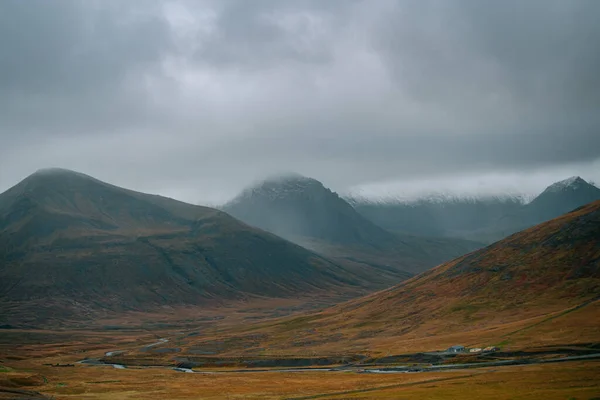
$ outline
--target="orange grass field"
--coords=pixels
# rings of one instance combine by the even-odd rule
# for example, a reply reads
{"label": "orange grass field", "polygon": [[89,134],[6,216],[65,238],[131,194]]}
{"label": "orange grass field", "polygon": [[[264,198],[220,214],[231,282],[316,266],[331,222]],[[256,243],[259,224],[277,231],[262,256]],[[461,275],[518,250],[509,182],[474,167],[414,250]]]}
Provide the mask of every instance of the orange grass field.
{"label": "orange grass field", "polygon": [[[510,366],[464,370],[402,374],[362,374],[354,372],[223,372],[216,374],[187,374],[164,368],[129,369],[121,370],[110,367],[76,364],[80,359],[101,357],[105,352],[123,349],[128,351],[129,362],[143,356],[163,365],[172,365],[173,354],[140,353],[140,348],[154,342],[160,337],[169,337],[172,341],[163,346],[181,346],[182,353],[202,342],[229,332],[234,337],[241,337],[242,328],[233,329],[226,317],[198,336],[187,337],[185,332],[169,330],[158,331],[76,331],[8,330],[0,331],[0,388],[35,391],[59,399],[272,399],[316,398],[359,399],[371,398],[390,399],[587,399],[600,399],[600,360],[524,366]],[[569,309],[537,317],[465,331],[419,337],[382,334],[363,343],[344,340],[300,348],[277,349],[276,344],[286,340],[272,331],[273,323],[258,323],[254,327],[274,335],[258,345],[266,347],[265,355],[319,355],[351,353],[369,353],[373,356],[442,349],[450,344],[461,343],[470,346],[502,343],[503,350],[521,350],[549,345],[585,343],[598,343],[600,327],[598,320],[600,302],[596,301],[576,310]],[[295,316],[274,320],[278,328],[281,321],[296,320]],[[47,364],[58,364],[75,364],[71,367],[54,367]],[[4,398],[0,389],[0,399],[18,398],[8,394]],[[236,353],[224,348],[223,355]],[[256,349],[248,348],[246,354],[251,355]]]}
{"label": "orange grass field", "polygon": [[[317,398],[329,399],[514,399],[583,400],[600,399],[600,360],[521,366],[510,366],[438,372],[383,374],[363,374],[355,372],[229,372],[188,374],[164,368],[127,369],[77,364],[84,357],[95,357],[115,348],[135,348],[156,340],[156,333],[141,334],[105,332],[89,332],[79,337],[72,332],[47,332],[38,332],[29,338],[31,343],[16,346],[6,344],[0,345],[0,399],[14,399],[14,394],[3,393],[1,388],[34,391],[47,396],[36,398],[73,399],[303,399]],[[71,367],[56,367],[49,364],[58,364],[75,364]],[[13,333],[25,338],[27,331]]]}
{"label": "orange grass field", "polygon": [[78,365],[71,368],[58,368],[21,361],[12,363],[16,370],[0,373],[0,386],[7,387],[19,386],[23,389],[34,390],[57,399],[275,399],[327,398],[338,399],[364,399],[368,398],[387,399],[532,399],[559,400],[600,398],[600,362],[581,362],[550,364],[539,366],[517,366],[461,371],[435,372],[408,374],[361,374],[353,372],[311,372],[291,373],[269,372],[244,373],[188,374],[163,369],[119,370],[105,366],[101,367]]}

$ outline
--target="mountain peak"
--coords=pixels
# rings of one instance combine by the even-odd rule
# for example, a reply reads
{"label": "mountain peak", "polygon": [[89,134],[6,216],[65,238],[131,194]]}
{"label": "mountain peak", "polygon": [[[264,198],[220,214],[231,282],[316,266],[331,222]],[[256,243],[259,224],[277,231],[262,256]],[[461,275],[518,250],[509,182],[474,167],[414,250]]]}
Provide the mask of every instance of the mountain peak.
{"label": "mountain peak", "polygon": [[49,168],[43,168],[39,169],[31,175],[71,175],[69,174],[84,175],[75,171],[63,168],[57,167],[51,167]]}
{"label": "mountain peak", "polygon": [[564,213],[596,200],[600,199],[600,189],[584,180],[578,176],[574,176],[555,183],[551,185],[531,202],[527,206],[531,213],[530,217],[532,222],[536,222],[545,221]]}
{"label": "mountain peak", "polygon": [[37,182],[49,180],[53,182],[72,182],[73,180],[78,181],[99,181],[91,176],[75,171],[63,168],[54,167],[48,168],[39,169],[29,176],[22,181],[28,183],[33,182]]}
{"label": "mountain peak", "polygon": [[299,173],[290,171],[288,172],[270,175],[268,176],[262,180],[263,182],[268,181],[278,182],[279,181],[292,181],[296,180],[300,181],[304,180],[308,180],[312,179],[305,176]]}
{"label": "mountain peak", "polygon": [[108,185],[90,176],[74,171],[62,168],[45,168],[40,169],[26,177],[14,186],[2,193],[3,200],[0,205],[5,208],[19,197],[25,195],[48,199],[48,194],[66,190],[82,189],[80,188],[87,186],[91,183]]}
{"label": "mountain peak", "polygon": [[305,186],[313,184],[323,186],[322,183],[313,178],[307,177],[297,173],[286,173],[268,177],[255,186],[264,186],[287,185],[296,185]]}
{"label": "mountain peak", "polygon": [[288,173],[269,177],[245,189],[227,205],[243,202],[245,200],[255,197],[272,200],[288,198],[297,196],[312,190],[331,192],[321,184],[322,183],[314,179],[295,173]]}
{"label": "mountain peak", "polygon": [[566,190],[566,189],[575,190],[590,184],[578,176],[573,176],[568,178],[554,183],[546,188],[545,192],[558,192]]}
{"label": "mountain peak", "polygon": [[290,240],[300,237],[316,238],[335,243],[380,243],[391,240],[393,235],[360,216],[352,206],[317,180],[296,174],[286,174],[269,178],[245,190],[230,202],[224,206],[224,210],[239,219],[249,224],[271,232]]}

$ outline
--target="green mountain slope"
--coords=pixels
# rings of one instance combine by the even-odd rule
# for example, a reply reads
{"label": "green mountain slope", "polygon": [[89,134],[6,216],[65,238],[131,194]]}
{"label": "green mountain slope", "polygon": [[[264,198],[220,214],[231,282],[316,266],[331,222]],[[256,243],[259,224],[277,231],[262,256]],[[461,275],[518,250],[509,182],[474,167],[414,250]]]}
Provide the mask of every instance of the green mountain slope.
{"label": "green mountain slope", "polygon": [[292,297],[323,293],[331,294],[356,292],[365,288],[381,287],[380,277],[371,278],[365,269],[344,267],[274,235],[249,226],[218,210],[190,205],[163,197],[135,192],[104,183],[88,176],[70,171],[53,169],[41,171],[32,175],[0,196],[0,323],[35,323],[42,320],[93,315],[100,310],[147,310],[163,305],[194,304],[211,304],[254,296],[269,297]]}

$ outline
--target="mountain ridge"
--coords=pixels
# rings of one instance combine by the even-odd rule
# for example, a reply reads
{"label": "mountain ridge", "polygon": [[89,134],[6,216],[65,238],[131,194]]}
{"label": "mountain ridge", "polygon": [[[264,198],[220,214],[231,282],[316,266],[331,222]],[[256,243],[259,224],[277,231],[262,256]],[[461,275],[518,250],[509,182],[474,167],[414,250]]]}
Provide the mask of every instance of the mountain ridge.
{"label": "mountain ridge", "polygon": [[146,310],[165,305],[197,305],[218,303],[224,300],[257,297],[293,297],[314,295],[321,293],[347,296],[385,285],[379,276],[372,277],[366,268],[341,266],[313,252],[272,234],[245,224],[222,211],[193,205],[167,198],[124,189],[76,172],[55,169],[34,173],[0,195],[0,296],[3,311],[0,318],[3,323],[32,325],[53,323],[84,315],[90,317],[104,311]]}
{"label": "mountain ridge", "polygon": [[270,178],[246,188],[238,196],[222,207],[224,211],[249,224],[276,234],[326,256],[343,262],[352,261],[374,266],[383,264],[410,273],[418,273],[453,257],[478,248],[481,244],[465,240],[430,238],[422,238],[412,235],[399,235],[388,231],[361,215],[347,201],[315,179],[296,175]]}
{"label": "mountain ridge", "polygon": [[[394,239],[392,235],[356,213],[352,207],[336,193],[327,188],[318,180],[300,175],[287,175],[267,179],[248,188],[221,208],[239,219],[289,239],[300,236],[322,239],[335,243],[357,243],[373,245]],[[336,229],[336,223],[346,223],[345,229]],[[287,221],[282,221],[287,216]]]}
{"label": "mountain ridge", "polygon": [[440,197],[432,199],[428,198],[410,202],[396,201],[378,201],[354,199],[354,206],[359,213],[390,231],[418,234],[481,240],[487,243],[491,243],[518,231],[553,218],[589,202],[600,199],[600,189],[576,176],[552,184],[539,194],[528,201],[521,197],[516,196],[472,198]]}

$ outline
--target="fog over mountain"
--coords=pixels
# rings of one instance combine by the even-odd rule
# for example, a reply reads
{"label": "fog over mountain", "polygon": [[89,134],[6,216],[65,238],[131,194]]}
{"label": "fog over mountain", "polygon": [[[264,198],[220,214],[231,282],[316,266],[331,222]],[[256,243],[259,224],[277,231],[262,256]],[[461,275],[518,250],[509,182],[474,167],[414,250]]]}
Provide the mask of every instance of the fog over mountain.
{"label": "fog over mountain", "polygon": [[561,179],[574,175],[600,182],[600,101],[599,2],[594,0],[458,1],[427,0],[327,1],[304,0],[218,1],[173,0],[77,2],[73,1],[33,2],[7,0],[0,3],[0,192],[41,168],[62,166],[135,190],[160,194],[195,203],[220,204],[232,198],[250,182],[281,171],[293,171],[317,178],[337,192],[372,191],[377,196],[392,190],[399,193],[450,189],[471,193],[500,193],[511,190],[532,194]]}
{"label": "fog over mountain", "polygon": [[[531,201],[547,187],[554,183],[575,175],[568,175],[573,171],[582,171],[586,168],[580,168],[553,169],[525,174],[521,173],[495,173],[446,178],[442,177],[427,179],[417,179],[401,181],[385,181],[355,186],[348,189],[343,193],[346,197],[385,202],[393,201],[412,202],[423,199],[441,199],[454,198],[465,199],[514,198],[526,202]],[[588,171],[587,175],[579,174],[590,182],[598,184],[597,171]]]}
{"label": "fog over mountain", "polygon": [[429,236],[461,238],[491,243],[504,238],[511,234],[557,217],[594,201],[600,200],[600,188],[576,175],[551,184],[533,198],[507,193],[498,193],[494,196],[459,196],[446,193],[441,193],[416,199],[399,196],[368,197],[357,195],[346,197],[357,212],[378,225],[390,231]]}

